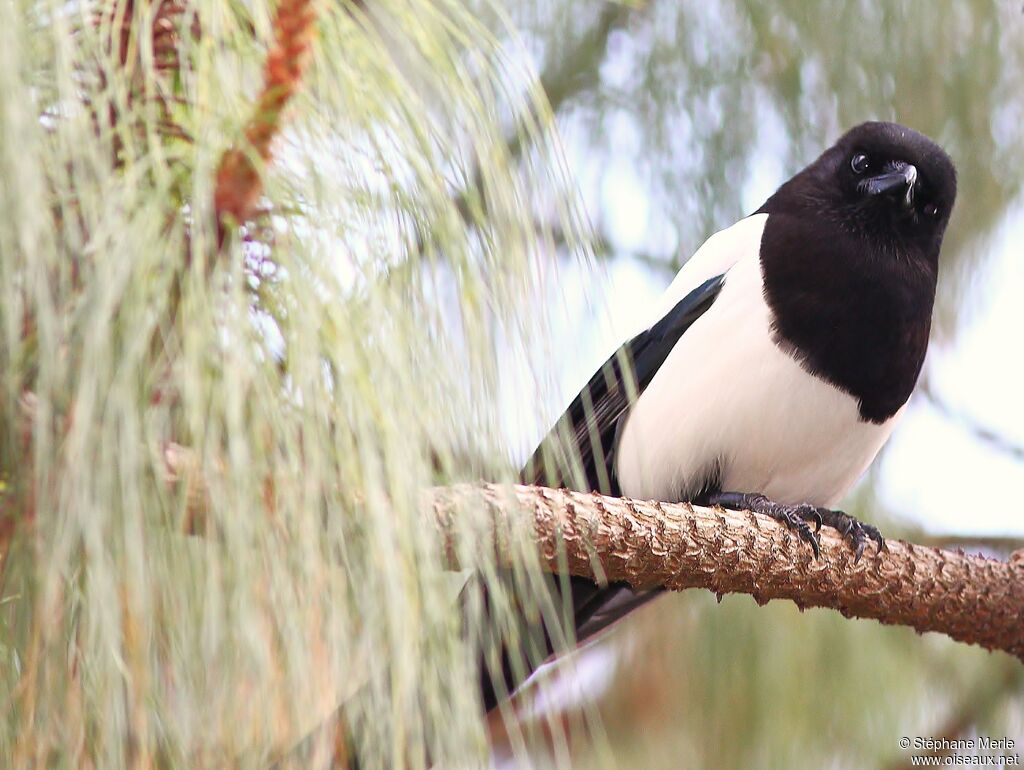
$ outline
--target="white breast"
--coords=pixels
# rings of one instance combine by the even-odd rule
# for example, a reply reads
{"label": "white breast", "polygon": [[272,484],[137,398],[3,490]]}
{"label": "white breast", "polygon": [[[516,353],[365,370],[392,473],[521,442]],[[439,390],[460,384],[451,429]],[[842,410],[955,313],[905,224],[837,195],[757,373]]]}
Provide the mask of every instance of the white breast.
{"label": "white breast", "polygon": [[889,435],[902,411],[882,425],[861,422],[855,398],[803,370],[797,361],[774,345],[770,332],[771,313],[764,299],[758,248],[766,216],[759,215],[755,231],[745,224],[743,245],[726,277],[724,288],[712,307],[685,333],[629,413],[617,450],[616,469],[623,494],[632,497],[679,501],[694,493],[713,469],[718,467],[723,492],[760,492],[779,502],[834,506],[869,465]]}

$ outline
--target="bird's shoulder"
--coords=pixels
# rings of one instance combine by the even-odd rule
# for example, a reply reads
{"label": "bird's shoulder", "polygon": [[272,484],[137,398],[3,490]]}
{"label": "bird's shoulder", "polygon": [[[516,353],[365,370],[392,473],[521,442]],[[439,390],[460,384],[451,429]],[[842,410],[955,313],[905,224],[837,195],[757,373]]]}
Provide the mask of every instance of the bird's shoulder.
{"label": "bird's shoulder", "polygon": [[656,303],[652,312],[643,326],[643,330],[651,328],[673,311],[679,302],[709,279],[726,273],[743,258],[756,258],[769,214],[759,212],[744,218],[729,227],[712,234],[682,266],[670,284]]}

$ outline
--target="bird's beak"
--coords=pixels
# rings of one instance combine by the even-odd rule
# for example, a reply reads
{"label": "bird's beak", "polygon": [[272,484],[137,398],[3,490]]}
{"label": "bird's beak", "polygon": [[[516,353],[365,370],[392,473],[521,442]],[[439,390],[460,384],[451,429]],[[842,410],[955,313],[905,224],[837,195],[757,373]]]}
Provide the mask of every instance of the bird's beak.
{"label": "bird's beak", "polygon": [[901,168],[867,179],[862,183],[864,192],[869,196],[888,195],[899,195],[905,208],[910,209],[913,204],[915,189],[918,175],[916,167],[910,163]]}

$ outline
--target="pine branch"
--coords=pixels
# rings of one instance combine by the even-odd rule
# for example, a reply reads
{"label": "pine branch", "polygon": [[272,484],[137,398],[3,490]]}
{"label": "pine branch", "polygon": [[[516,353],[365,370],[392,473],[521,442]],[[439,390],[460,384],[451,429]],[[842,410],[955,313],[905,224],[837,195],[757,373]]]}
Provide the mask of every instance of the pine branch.
{"label": "pine branch", "polygon": [[262,187],[261,174],[254,161],[254,155],[264,163],[270,161],[272,142],[281,129],[283,111],[299,87],[312,42],[316,13],[310,0],[282,0],[278,7],[274,23],[274,41],[268,53],[265,65],[264,84],[253,115],[245,129],[245,144],[228,150],[223,155],[217,172],[214,204],[219,226],[223,229],[228,218],[237,225],[243,223],[253,215]]}
{"label": "pine branch", "polygon": [[[454,570],[462,567],[457,556],[461,511],[487,511],[493,524],[489,541],[475,541],[474,547],[493,547],[498,563],[511,564],[509,532],[532,516],[536,542],[545,567],[556,573],[566,563],[571,574],[627,583],[638,588],[706,588],[719,594],[747,593],[762,605],[773,599],[790,599],[801,608],[816,607],[835,609],[844,615],[947,634],[953,640],[1007,652],[1024,662],[1024,551],[1016,551],[1008,562],[894,540],[880,554],[870,549],[856,565],[850,547],[834,531],[821,530],[821,557],[815,560],[809,547],[775,521],[754,513],[619,498],[538,487],[480,484],[432,488],[424,495],[424,507],[430,510],[444,542],[447,562]],[[316,744],[328,745],[345,730],[345,704],[287,755],[294,756]],[[176,456],[168,455],[169,472],[184,481],[173,466]]]}
{"label": "pine branch", "polygon": [[753,513],[624,499],[552,489],[518,486],[480,485],[432,489],[429,502],[446,543],[448,560],[457,567],[455,535],[459,509],[485,507],[494,524],[494,546],[500,562],[509,562],[508,541],[502,536],[520,516],[532,516],[536,540],[543,562],[554,572],[563,558],[571,574],[626,582],[638,588],[664,587],[668,589],[707,588],[719,594],[746,593],[762,604],[774,599],[790,599],[800,607],[831,607],[847,617],[871,618],[889,624],[942,633],[955,640],[1007,652],[1024,661],[1024,552],[1018,550],[1008,562],[892,540],[880,555],[870,549],[858,565],[849,546],[830,530],[822,530],[820,560],[792,533],[770,519]]}
{"label": "pine branch", "polygon": [[[773,599],[791,599],[799,608],[818,607],[835,609],[846,617],[871,618],[883,623],[942,633],[957,641],[1003,651],[1024,660],[1024,550],[1016,550],[1007,561],[890,539],[881,554],[870,547],[858,564],[850,547],[834,530],[821,530],[821,558],[815,559],[810,548],[794,534],[764,515],[714,508],[616,498],[596,494],[517,485],[480,484],[432,488],[426,496],[425,506],[430,508],[445,542],[446,559],[452,568],[460,568],[458,557],[459,510],[487,511],[492,521],[491,544],[500,563],[511,563],[508,533],[532,515],[534,536],[544,565],[553,572],[566,563],[571,574],[627,583],[637,588],[706,588],[718,594],[745,593],[762,605]],[[189,467],[187,449],[164,452],[168,484],[185,484],[189,500],[188,532],[203,533],[205,503],[202,483]]]}

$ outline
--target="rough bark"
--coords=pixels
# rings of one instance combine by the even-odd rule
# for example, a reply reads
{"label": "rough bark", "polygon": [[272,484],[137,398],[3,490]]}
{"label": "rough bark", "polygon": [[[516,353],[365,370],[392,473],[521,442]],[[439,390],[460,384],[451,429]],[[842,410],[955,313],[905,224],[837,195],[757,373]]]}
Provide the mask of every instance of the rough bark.
{"label": "rough bark", "polygon": [[858,564],[849,546],[831,529],[821,531],[821,558],[815,559],[809,546],[773,520],[753,513],[633,500],[526,486],[470,485],[431,489],[430,504],[445,541],[448,559],[455,565],[459,509],[484,507],[491,517],[494,547],[500,562],[509,562],[508,542],[500,534],[517,523],[515,517],[532,517],[537,543],[545,566],[555,572],[563,558],[574,575],[595,576],[595,565],[608,581],[624,581],[638,588],[663,587],[670,589],[705,588],[720,594],[745,592],[761,604],[773,599],[790,599],[800,607],[827,607],[849,617],[872,618],[881,622],[946,634],[955,640],[1007,652],[1024,661],[1024,552],[1017,551],[1009,562],[893,540],[881,554],[870,546]]}

